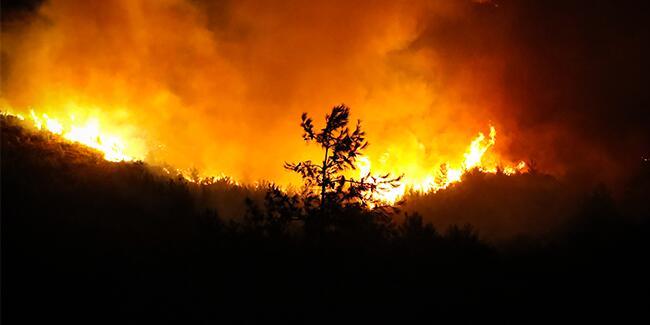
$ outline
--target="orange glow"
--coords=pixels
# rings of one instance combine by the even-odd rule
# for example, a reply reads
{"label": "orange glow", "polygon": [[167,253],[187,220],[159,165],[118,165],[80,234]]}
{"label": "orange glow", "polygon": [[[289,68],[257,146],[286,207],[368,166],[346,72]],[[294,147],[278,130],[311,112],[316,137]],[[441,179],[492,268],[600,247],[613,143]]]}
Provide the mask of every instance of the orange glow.
{"label": "orange glow", "polygon": [[[95,117],[82,120],[75,118],[75,115],[71,113],[67,118],[53,117],[45,113],[38,114],[33,108],[29,113],[29,119],[38,130],[45,130],[61,136],[69,141],[76,142],[97,150],[101,152],[106,160],[115,162],[124,161],[143,160],[146,155],[143,146],[138,145],[138,141],[132,139],[128,140],[123,137],[112,132],[102,126],[99,119]],[[11,114],[22,120],[26,120],[22,114]]]}
{"label": "orange glow", "polygon": [[[495,173],[500,169],[506,176],[526,171],[526,163],[521,161],[514,165],[509,165],[502,167],[494,163],[490,164],[484,162],[483,158],[491,147],[496,144],[496,129],[491,125],[488,139],[481,131],[470,143],[463,154],[462,162],[455,164],[444,162],[437,173],[429,173],[425,170],[417,170],[412,174],[405,174],[400,186],[395,188],[390,187],[382,188],[379,199],[391,203],[397,202],[407,191],[426,192],[435,192],[448,187],[452,184],[461,182],[463,174],[474,169],[486,173]],[[68,119],[54,118],[45,113],[39,114],[30,109],[29,119],[37,129],[49,131],[71,141],[79,143],[102,152],[106,161],[122,161],[145,160],[147,150],[139,145],[136,139],[123,138],[112,133],[103,131],[98,118],[91,118],[81,121],[77,120],[72,113]],[[409,161],[406,166],[394,165],[386,165],[388,153],[379,159],[382,168],[375,170],[369,157],[363,156],[357,159],[356,167],[360,178],[370,174],[376,175],[409,168]],[[241,184],[225,174],[215,177],[207,177],[201,174],[196,170],[174,168],[174,173],[189,182],[198,183],[209,183],[222,179],[227,179],[238,185]],[[22,114],[10,114],[22,120],[26,120]],[[172,175],[170,168],[162,167],[165,173]]]}
{"label": "orange glow", "polygon": [[[490,148],[496,144],[496,129],[491,125],[488,140],[483,133],[480,133],[473,139],[463,155],[464,158],[460,164],[452,165],[449,161],[442,164],[438,173],[428,173],[425,171],[419,171],[414,175],[405,174],[401,186],[396,188],[386,188],[380,195],[379,199],[388,202],[393,203],[399,200],[407,191],[426,192],[435,192],[450,186],[451,184],[461,182],[463,174],[471,170],[475,169],[481,172],[495,174],[498,170],[502,170],[503,174],[508,175],[524,172],[526,168],[525,162],[521,161],[515,165],[503,167],[496,164],[489,164],[484,162],[483,158]],[[366,157],[362,157],[358,160],[357,167],[359,170],[359,177],[363,177],[372,171],[372,162]],[[399,166],[387,166],[389,170],[399,170]],[[381,169],[378,173],[384,173],[388,170]]]}
{"label": "orange glow", "polygon": [[[359,163],[374,174],[404,175],[402,186],[387,193],[386,200],[397,200],[406,190],[427,191],[438,190],[460,181],[467,170],[474,168],[494,174],[500,165],[504,174],[513,174],[522,169],[508,157],[529,154],[507,143],[522,136],[506,113],[508,102],[501,101],[503,92],[491,78],[499,67],[491,61],[452,62],[464,49],[445,50],[456,43],[440,39],[427,46],[420,46],[428,29],[423,23],[432,12],[448,18],[463,14],[465,7],[452,3],[381,1],[362,3],[341,1],[263,2],[246,0],[229,2],[227,6],[213,6],[201,1],[177,0],[156,1],[136,0],[83,1],[79,0],[53,0],[43,2],[32,17],[3,29],[3,63],[7,63],[0,94],[0,109],[10,108],[36,126],[101,151],[107,160],[143,160],[152,165],[165,166],[172,176],[178,173],[190,180],[211,175],[226,175],[245,185],[268,179],[284,187],[301,183],[300,177],[283,169],[284,161],[302,161],[319,157],[318,147],[306,146],[300,137],[299,116],[306,111],[318,121],[332,106],[343,103],[351,107],[352,120],[360,119],[370,144]],[[496,128],[504,132],[495,151]],[[494,121],[494,127],[485,128],[487,121]]]}

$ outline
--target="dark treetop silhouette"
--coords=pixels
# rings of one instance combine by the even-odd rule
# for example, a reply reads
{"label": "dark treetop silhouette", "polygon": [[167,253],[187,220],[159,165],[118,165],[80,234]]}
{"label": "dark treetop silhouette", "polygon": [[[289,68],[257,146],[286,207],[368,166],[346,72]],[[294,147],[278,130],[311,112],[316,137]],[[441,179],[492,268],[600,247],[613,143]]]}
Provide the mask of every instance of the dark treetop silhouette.
{"label": "dark treetop silhouette", "polygon": [[[318,143],[324,149],[323,160],[319,165],[310,160],[294,163],[285,163],[285,168],[299,173],[303,178],[305,187],[302,195],[305,208],[313,210],[318,206],[319,213],[311,213],[312,217],[320,219],[321,226],[327,227],[332,220],[328,220],[332,213],[339,209],[352,208],[371,210],[385,216],[391,206],[385,204],[376,198],[376,194],[391,188],[398,187],[401,176],[392,178],[389,174],[378,177],[372,176],[369,172],[358,179],[344,176],[344,172],[350,169],[356,169],[355,164],[357,158],[368,145],[359,119],[353,131],[348,127],[350,110],[346,105],[339,105],[332,108],[331,113],[325,116],[325,126],[318,132],[314,130],[313,120],[306,113],[302,114],[301,126],[304,131],[303,137],[305,141]],[[315,187],[320,189],[320,193],[314,192]]]}

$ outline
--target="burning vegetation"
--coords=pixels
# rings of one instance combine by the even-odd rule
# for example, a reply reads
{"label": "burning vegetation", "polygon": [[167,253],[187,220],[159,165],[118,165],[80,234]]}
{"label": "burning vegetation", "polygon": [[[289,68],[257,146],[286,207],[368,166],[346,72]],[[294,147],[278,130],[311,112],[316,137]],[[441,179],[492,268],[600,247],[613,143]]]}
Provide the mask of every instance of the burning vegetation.
{"label": "burning vegetation", "polygon": [[[359,151],[350,162],[350,168],[359,170],[359,178],[364,179],[368,182],[375,182],[384,190],[373,194],[374,198],[389,203],[396,203],[407,191],[425,192],[436,192],[462,180],[462,176],[469,171],[474,170],[485,173],[501,173],[508,175],[526,172],[526,163],[521,161],[515,165],[504,164],[498,160],[484,161],[484,157],[496,143],[496,129],[491,125],[488,138],[481,131],[467,147],[462,155],[462,159],[454,160],[462,162],[453,165],[449,162],[442,163],[437,172],[423,175],[423,171],[417,171],[416,175],[408,175],[400,171],[398,166],[387,165],[386,159],[380,160],[378,170],[373,170],[371,160]],[[5,113],[32,124],[37,130],[44,130],[61,136],[67,140],[85,145],[101,152],[106,160],[115,162],[140,160],[147,161],[148,149],[141,145],[142,141],[132,137],[126,138],[114,134],[101,128],[100,120],[94,116],[83,120],[75,117],[75,113],[70,113],[67,119],[50,116],[46,113],[38,114],[32,108],[26,116],[19,113]],[[174,167],[163,169],[168,173],[173,170],[190,181],[199,182],[203,179],[215,178],[213,176],[201,175],[196,171],[185,171]],[[402,173],[399,181],[388,187],[382,186],[380,174],[392,172]],[[336,109],[344,106],[337,106]]]}
{"label": "burning vegetation", "polygon": [[617,324],[645,313],[650,270],[644,258],[650,251],[650,91],[650,16],[642,1],[392,0],[355,1],[337,0],[3,0],[0,23],[0,204],[2,219],[2,323],[260,323],[401,323],[417,322],[489,323],[494,315],[500,322],[525,323],[536,317],[576,314],[578,323],[606,319],[599,313],[611,311]]}
{"label": "burning vegetation", "polygon": [[[438,318],[455,319],[468,306],[474,309],[513,306],[524,317],[551,301],[576,307],[576,299],[556,295],[567,288],[579,287],[579,302],[589,307],[609,296],[628,307],[641,302],[619,294],[623,290],[647,290],[647,265],[642,258],[648,250],[648,210],[649,166],[644,165],[630,184],[624,197],[614,200],[603,187],[588,195],[570,191],[571,181],[534,173],[508,175],[471,169],[459,182],[437,192],[407,193],[405,206],[387,209],[368,199],[366,192],[376,193],[375,182],[357,178],[352,187],[341,186],[343,166],[355,166],[349,155],[361,146],[333,146],[331,154],[339,157],[327,164],[325,178],[305,172],[306,183],[315,186],[303,196],[290,195],[271,184],[243,185],[222,178],[199,182],[138,161],[108,162],[103,152],[70,141],[52,132],[25,128],[17,117],[1,115],[2,166],[3,276],[12,280],[3,286],[3,318],[39,321],[41,316],[87,323],[88,319],[134,317],[144,322],[195,319],[231,322],[277,319],[306,320],[316,312],[331,320],[352,315],[372,320],[402,319],[405,310],[421,305],[408,315],[415,318],[430,318],[432,307]],[[387,300],[393,301],[392,309],[377,314],[365,312]],[[330,123],[345,129],[340,109],[329,116]],[[327,145],[325,134],[314,130],[314,138]],[[293,170],[313,169],[314,165],[287,165]],[[616,273],[616,286],[602,284]],[[36,306],[47,313],[27,313]],[[468,299],[458,292],[471,292],[472,299]],[[530,299],[539,300],[539,305],[529,306]],[[415,293],[425,291],[427,300]],[[286,305],[294,306],[288,315]]]}
{"label": "burning vegetation", "polygon": [[[450,70],[441,54],[417,45],[428,27],[417,23],[427,11],[452,16],[465,12],[465,5],[444,4],[431,6],[423,3],[408,5],[386,1],[372,6],[329,3],[272,6],[252,1],[230,2],[222,7],[184,0],[175,0],[155,4],[145,1],[114,0],[91,4],[84,1],[54,0],[35,7],[31,16],[5,20],[3,31],[3,78],[0,108],[19,114],[46,129],[103,151],[108,160],[143,160],[157,165],[168,164],[179,170],[197,169],[202,176],[225,175],[247,184],[269,179],[285,187],[301,181],[281,168],[284,160],[301,161],[317,154],[296,138],[293,117],[305,112],[321,115],[341,100],[353,108],[355,117],[361,119],[372,138],[372,145],[359,160],[359,170],[371,168],[374,174],[404,174],[402,185],[385,199],[396,200],[408,190],[435,191],[461,179],[462,174],[474,167],[493,174],[501,163],[504,172],[515,172],[520,159],[529,159],[534,153],[516,149],[529,140],[498,104],[492,89],[483,89],[489,80],[474,80],[466,73],[478,67],[460,65],[457,71]],[[324,11],[348,23],[346,28],[321,15]],[[494,130],[501,132],[496,146]],[[189,37],[178,36],[180,29]]]}

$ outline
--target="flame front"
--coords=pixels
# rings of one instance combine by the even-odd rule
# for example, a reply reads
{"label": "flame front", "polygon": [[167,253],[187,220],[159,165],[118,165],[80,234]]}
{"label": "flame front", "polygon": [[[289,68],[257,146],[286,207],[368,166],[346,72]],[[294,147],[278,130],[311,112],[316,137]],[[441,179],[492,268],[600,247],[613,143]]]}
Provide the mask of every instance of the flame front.
{"label": "flame front", "polygon": [[465,158],[463,166],[466,170],[476,167],[481,167],[481,160],[483,156],[488,149],[495,144],[496,140],[496,131],[494,127],[490,126],[489,140],[486,143],[484,134],[480,133],[471,143],[467,151],[464,155]]}
{"label": "flame front", "polygon": [[[106,160],[115,162],[124,161],[142,160],[145,156],[143,152],[134,150],[135,146],[131,147],[127,146],[127,141],[121,137],[106,131],[102,129],[98,118],[89,118],[84,121],[80,122],[76,120],[75,116],[71,114],[68,119],[64,119],[52,117],[45,113],[39,114],[32,109],[30,112],[29,118],[37,129],[41,130],[45,130],[61,136],[70,141],[77,142],[101,152]],[[20,119],[25,120],[24,116],[20,114],[13,114]]]}
{"label": "flame front", "polygon": [[[398,187],[386,187],[381,189],[378,199],[390,203],[396,202],[409,191],[413,191],[422,193],[435,192],[447,188],[452,184],[461,182],[464,174],[472,170],[493,174],[499,171],[508,176],[527,171],[527,164],[523,161],[507,164],[493,159],[488,162],[484,159],[489,150],[496,144],[496,128],[490,125],[488,137],[481,132],[473,139],[462,154],[462,159],[455,163],[450,161],[441,164],[436,168],[424,169],[392,162],[389,160],[390,155],[387,151],[374,164],[369,156],[362,156],[357,159],[356,166],[360,177],[385,173],[403,174],[402,181]],[[102,129],[99,117],[94,117],[79,121],[73,113],[66,119],[51,116],[44,112],[40,114],[31,109],[27,119],[21,114],[10,114],[22,120],[30,120],[38,130],[45,130],[61,136],[67,140],[79,143],[102,152],[106,160],[115,162],[122,161],[144,160],[146,156],[146,149],[139,144],[137,140],[120,136]],[[177,174],[191,182],[200,182],[204,179],[233,179],[223,174],[215,178],[205,177],[196,170],[173,168]],[[166,173],[171,174],[168,168],[162,168]]]}
{"label": "flame front", "polygon": [[[527,165],[523,160],[515,164],[510,164],[502,166],[497,162],[490,164],[483,161],[483,159],[488,150],[496,144],[496,129],[490,125],[489,139],[481,132],[473,139],[463,154],[463,159],[460,164],[455,165],[449,162],[444,162],[436,173],[420,173],[421,177],[405,174],[402,182],[400,186],[395,188],[386,188],[380,191],[378,199],[386,202],[393,203],[399,200],[406,192],[410,190],[423,193],[430,192],[435,192],[448,187],[452,184],[457,183],[462,181],[462,176],[469,171],[475,169],[481,172],[494,174],[500,171],[504,174],[509,176],[526,171]],[[359,171],[359,176],[362,177],[372,172],[372,164],[369,158],[365,156],[358,159],[356,166]],[[381,166],[385,168],[380,168],[379,173],[385,173],[389,170],[395,170],[397,166]]]}

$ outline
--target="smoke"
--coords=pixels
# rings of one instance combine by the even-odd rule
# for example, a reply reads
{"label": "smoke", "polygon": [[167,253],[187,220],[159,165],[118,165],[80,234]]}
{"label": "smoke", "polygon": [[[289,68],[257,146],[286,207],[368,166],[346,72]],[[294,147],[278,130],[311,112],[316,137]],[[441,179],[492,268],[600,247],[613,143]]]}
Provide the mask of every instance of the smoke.
{"label": "smoke", "polygon": [[298,121],[301,112],[308,112],[319,120],[330,107],[343,102],[352,107],[353,118],[361,119],[371,143],[367,153],[376,168],[419,176],[436,171],[441,162],[457,159],[478,131],[486,132],[492,123],[499,132],[495,155],[504,160],[534,159],[540,168],[560,174],[578,171],[615,176],[626,162],[635,161],[650,150],[647,83],[648,69],[648,14],[633,2],[445,1],[263,1],[109,0],[105,1],[51,0],[39,4],[5,8],[3,15],[1,104],[21,109],[32,107],[51,113],[99,115],[115,129],[142,142],[149,152],[149,160],[166,162],[179,167],[195,167],[207,174],[227,174],[244,181],[267,179],[287,183],[293,177],[282,169],[282,162],[317,158],[315,149],[302,143]]}

